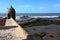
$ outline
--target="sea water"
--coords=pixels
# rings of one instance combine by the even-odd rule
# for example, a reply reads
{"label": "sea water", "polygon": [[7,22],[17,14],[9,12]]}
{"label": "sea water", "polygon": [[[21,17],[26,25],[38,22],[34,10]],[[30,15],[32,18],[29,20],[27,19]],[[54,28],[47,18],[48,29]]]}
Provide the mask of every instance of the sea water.
{"label": "sea water", "polygon": [[[60,15],[60,14],[16,14],[16,19],[20,19],[20,20],[22,19],[19,17],[28,16],[30,17],[26,19],[33,18],[58,18]],[[5,14],[0,14],[0,17],[4,17],[3,18],[8,16]],[[59,17],[59,19],[60,19],[60,18]],[[24,19],[23,18],[23,20],[24,20]]]}

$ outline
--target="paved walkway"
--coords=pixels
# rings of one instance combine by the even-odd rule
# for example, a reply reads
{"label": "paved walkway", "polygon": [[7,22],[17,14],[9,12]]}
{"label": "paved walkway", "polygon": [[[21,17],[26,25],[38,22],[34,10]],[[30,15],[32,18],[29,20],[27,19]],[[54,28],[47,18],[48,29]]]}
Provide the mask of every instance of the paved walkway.
{"label": "paved walkway", "polygon": [[6,26],[17,26],[17,25],[12,23],[12,20],[8,19],[7,18],[5,25]]}
{"label": "paved walkway", "polygon": [[[5,26],[7,29],[0,29],[0,40],[23,40],[24,39],[24,36],[23,35],[25,35],[25,31],[20,26],[18,27],[18,25],[14,23],[13,23],[14,20],[8,19],[6,20]],[[12,27],[12,28],[7,28],[7,27]],[[13,26],[17,26],[17,27],[13,27]],[[8,26],[6,27],[6,26]]]}
{"label": "paved walkway", "polygon": [[14,28],[9,28],[11,29],[2,29],[4,30],[0,29],[0,40],[22,40],[22,38],[20,36],[18,31]]}

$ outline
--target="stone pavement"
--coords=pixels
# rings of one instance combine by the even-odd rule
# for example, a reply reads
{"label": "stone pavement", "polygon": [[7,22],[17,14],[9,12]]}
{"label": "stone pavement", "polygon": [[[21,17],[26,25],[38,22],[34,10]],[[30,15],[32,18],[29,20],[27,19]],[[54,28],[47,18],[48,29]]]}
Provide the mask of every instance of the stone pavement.
{"label": "stone pavement", "polygon": [[[1,29],[0,27],[0,40],[20,40],[27,39],[27,35],[28,35],[26,31],[20,26],[11,18],[12,19],[7,19],[5,25],[6,26],[2,26],[6,28],[5,29],[3,28]],[[15,27],[13,27],[14,25]],[[18,27],[16,27],[16,26],[17,26]],[[8,27],[8,28],[7,29],[7,27]]]}

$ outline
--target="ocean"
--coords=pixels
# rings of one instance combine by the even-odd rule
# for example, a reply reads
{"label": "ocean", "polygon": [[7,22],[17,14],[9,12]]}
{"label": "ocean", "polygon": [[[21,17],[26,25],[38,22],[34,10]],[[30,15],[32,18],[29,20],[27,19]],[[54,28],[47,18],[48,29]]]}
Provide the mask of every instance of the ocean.
{"label": "ocean", "polygon": [[[16,13],[17,16],[24,15],[31,15],[35,16],[33,15],[40,16],[47,16],[48,15],[49,16],[54,15],[52,16],[56,15],[60,16],[60,13]],[[0,16],[4,16],[8,14],[7,13],[0,13]]]}
{"label": "ocean", "polygon": [[[42,14],[37,13],[33,14],[35,13],[16,13],[16,19],[20,19],[20,17],[25,16],[29,16],[31,18],[58,18],[60,15],[60,13],[40,13]],[[7,17],[7,14],[5,12],[4,14],[2,13],[1,12],[0,17]]]}

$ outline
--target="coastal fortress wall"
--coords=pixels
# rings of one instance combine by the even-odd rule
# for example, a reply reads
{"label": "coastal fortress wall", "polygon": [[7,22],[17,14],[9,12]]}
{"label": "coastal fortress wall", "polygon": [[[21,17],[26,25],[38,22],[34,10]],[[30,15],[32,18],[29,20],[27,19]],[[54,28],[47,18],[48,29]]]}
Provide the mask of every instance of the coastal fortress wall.
{"label": "coastal fortress wall", "polygon": [[20,40],[27,39],[28,33],[14,20],[16,20],[15,17],[15,9],[11,6],[8,10],[7,14],[7,18],[3,20],[3,23],[1,20],[0,24],[1,22],[0,31],[0,40]]}
{"label": "coastal fortress wall", "polygon": [[12,18],[8,19],[6,19],[5,26],[0,26],[0,40],[20,40],[27,39],[28,34],[21,26],[16,23],[16,21]]}
{"label": "coastal fortress wall", "polygon": [[19,35],[25,39],[27,39],[28,33],[18,24],[16,22],[12,17],[11,20],[13,24],[19,26],[15,29],[18,31],[19,31]]}

